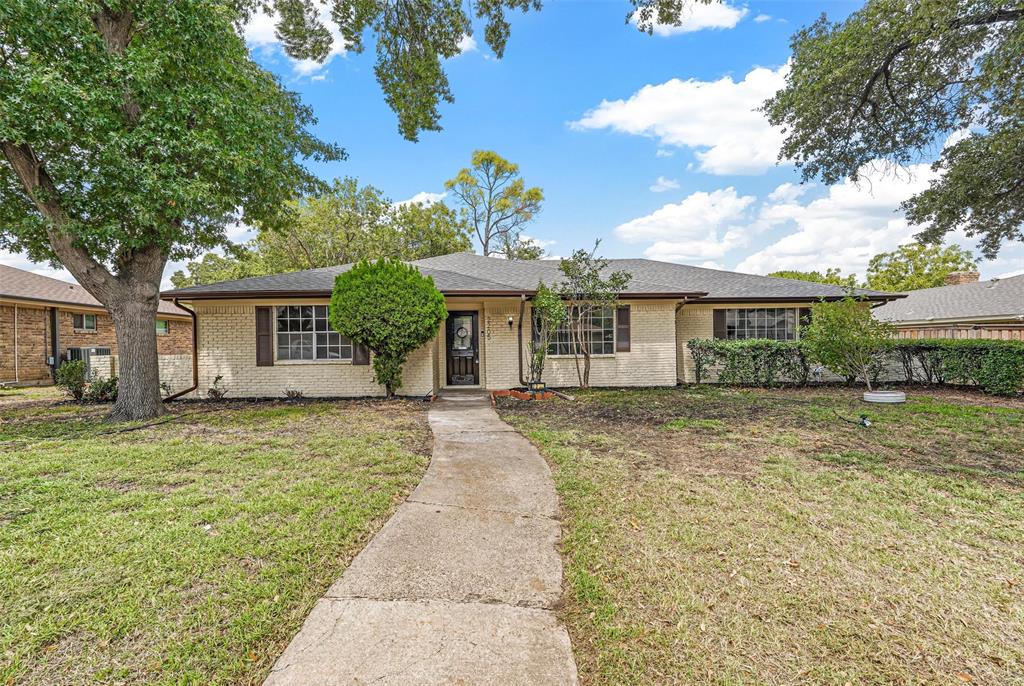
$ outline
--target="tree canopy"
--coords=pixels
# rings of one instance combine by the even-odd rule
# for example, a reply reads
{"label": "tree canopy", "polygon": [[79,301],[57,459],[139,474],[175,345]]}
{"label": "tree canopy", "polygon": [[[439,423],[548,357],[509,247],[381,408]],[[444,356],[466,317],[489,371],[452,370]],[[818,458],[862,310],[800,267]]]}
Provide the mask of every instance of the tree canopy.
{"label": "tree canopy", "polygon": [[878,254],[871,259],[867,271],[867,287],[876,290],[896,292],[943,286],[948,275],[960,271],[972,271],[977,268],[971,253],[955,245],[944,246],[913,244],[902,245],[895,251]]}
{"label": "tree canopy", "polygon": [[360,186],[355,178],[334,181],[330,188],[322,194],[291,202],[290,221],[284,230],[259,226],[256,238],[243,245],[229,245],[227,258],[212,253],[173,274],[172,281],[176,287],[254,276],[325,267],[386,257],[404,260],[414,260],[438,255],[471,250],[472,246],[467,228],[452,209],[440,202],[395,204],[378,189],[370,185]]}
{"label": "tree canopy", "polygon": [[961,229],[978,240],[983,255],[994,258],[1004,240],[1024,240],[1024,98],[1021,93],[1024,75],[1024,10],[1019,3],[1002,0],[942,0],[908,3],[901,0],[869,0],[842,22],[831,22],[824,16],[792,37],[793,56],[786,87],[764,104],[768,119],[787,133],[779,158],[796,162],[805,180],[820,177],[829,185],[846,178],[856,181],[878,167],[903,166],[929,160],[946,141],[933,167],[939,174],[926,189],[903,203],[909,220],[923,228],[918,238],[935,243],[950,231]]}
{"label": "tree canopy", "polygon": [[536,243],[522,239],[522,229],[540,213],[544,192],[538,187],[526,187],[518,166],[490,150],[476,150],[472,155],[471,166],[460,170],[456,176],[445,183],[446,189],[452,193],[459,205],[460,216],[474,231],[484,256],[500,253],[510,259],[537,259],[544,253]]}
{"label": "tree canopy", "polygon": [[834,285],[849,288],[857,288],[856,274],[842,275],[841,270],[837,268],[830,267],[823,273],[816,270],[809,271],[789,270],[781,270],[767,274],[766,276],[799,280]]}
{"label": "tree canopy", "polygon": [[288,217],[288,200],[322,185],[303,165],[305,160],[339,160],[343,151],[311,136],[312,112],[253,61],[236,29],[237,12],[229,5],[209,0],[123,0],[115,4],[74,0],[5,0],[0,6],[0,149],[6,162],[0,168],[0,248],[26,252],[33,261],[61,262],[83,287],[107,307],[113,316],[120,355],[120,389],[112,416],[119,418],[142,418],[161,413],[154,328],[162,272],[167,260],[189,257],[223,242],[225,223],[238,218],[270,227],[283,225]]}
{"label": "tree canopy", "polygon": [[[278,15],[277,32],[287,53],[294,58],[323,61],[329,53],[333,40],[323,17],[331,16],[348,51],[358,53],[365,49],[364,36],[368,31],[376,36],[376,57],[375,74],[388,104],[397,115],[399,132],[408,140],[417,140],[420,131],[441,130],[439,104],[455,102],[442,61],[460,54],[464,37],[474,34],[473,21],[483,22],[483,39],[497,58],[502,58],[510,36],[509,11],[539,11],[542,5],[541,0],[483,0],[473,3],[454,2],[450,0],[419,0],[415,3],[397,3],[392,0],[324,0],[325,13],[318,12],[314,0],[233,0],[243,13],[243,21],[259,11],[269,11]],[[679,25],[685,17],[684,8],[695,3],[708,4],[714,0],[630,0],[626,20],[632,18],[640,30],[649,32],[654,23]]]}

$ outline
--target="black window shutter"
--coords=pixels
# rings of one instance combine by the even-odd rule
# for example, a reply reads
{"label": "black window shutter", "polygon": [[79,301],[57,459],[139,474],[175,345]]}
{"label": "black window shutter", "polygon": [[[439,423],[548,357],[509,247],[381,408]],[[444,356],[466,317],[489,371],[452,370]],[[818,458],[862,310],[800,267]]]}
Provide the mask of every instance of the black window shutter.
{"label": "black window shutter", "polygon": [[630,352],[631,333],[630,328],[630,306],[625,305],[617,307],[616,314],[616,335],[615,352]]}
{"label": "black window shutter", "polygon": [[256,366],[273,366],[274,362],[273,357],[273,309],[270,307],[256,307]]}
{"label": "black window shutter", "polygon": [[717,339],[727,339],[726,318],[726,309],[715,309],[713,312],[713,337]]}
{"label": "black window shutter", "polygon": [[363,344],[353,342],[353,350],[352,365],[368,365],[370,362],[370,352],[367,346]]}

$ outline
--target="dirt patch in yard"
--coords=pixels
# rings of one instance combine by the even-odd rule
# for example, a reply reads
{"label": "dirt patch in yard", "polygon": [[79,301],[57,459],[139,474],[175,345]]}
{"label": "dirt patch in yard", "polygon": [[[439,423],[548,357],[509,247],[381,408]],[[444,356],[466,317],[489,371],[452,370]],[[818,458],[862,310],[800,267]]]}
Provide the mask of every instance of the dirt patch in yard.
{"label": "dirt patch in yard", "polygon": [[[800,684],[1022,684],[1024,661],[1024,403],[960,391],[908,389],[909,402],[902,406],[868,406],[859,401],[859,390],[841,388],[768,390],[693,387],[674,389],[599,390],[578,393],[576,401],[499,402],[499,412],[537,445],[551,464],[562,507],[566,602],[561,614],[571,634],[583,684]],[[871,426],[859,425],[860,414],[868,414]]]}

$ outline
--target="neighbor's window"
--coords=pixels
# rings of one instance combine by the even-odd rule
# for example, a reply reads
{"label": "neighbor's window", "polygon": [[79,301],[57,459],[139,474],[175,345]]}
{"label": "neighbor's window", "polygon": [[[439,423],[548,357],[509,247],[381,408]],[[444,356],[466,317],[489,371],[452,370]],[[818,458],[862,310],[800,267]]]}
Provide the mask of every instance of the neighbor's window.
{"label": "neighbor's window", "polygon": [[344,360],[352,358],[352,342],[331,329],[328,320],[328,305],[302,305],[300,306],[280,306],[276,308],[277,360]]}
{"label": "neighbor's window", "polygon": [[751,339],[795,340],[797,336],[797,326],[798,310],[791,308],[748,308],[744,309],[726,309],[726,337],[733,340]]}
{"label": "neighbor's window", "polygon": [[[584,323],[583,335],[589,343],[589,347],[591,355],[613,354],[615,349],[615,308],[605,307],[590,314],[589,321]],[[572,355],[577,347],[568,321],[558,327],[555,331],[548,349],[548,355]],[[578,314],[577,308],[573,308],[571,315],[573,322]],[[534,332],[536,336],[538,325],[535,319],[534,324]]]}
{"label": "neighbor's window", "polygon": [[169,335],[169,321],[157,319],[156,322],[156,331],[157,335]]}
{"label": "neighbor's window", "polygon": [[92,331],[96,331],[97,326],[96,325],[97,319],[95,314],[73,314],[73,328],[77,330]]}

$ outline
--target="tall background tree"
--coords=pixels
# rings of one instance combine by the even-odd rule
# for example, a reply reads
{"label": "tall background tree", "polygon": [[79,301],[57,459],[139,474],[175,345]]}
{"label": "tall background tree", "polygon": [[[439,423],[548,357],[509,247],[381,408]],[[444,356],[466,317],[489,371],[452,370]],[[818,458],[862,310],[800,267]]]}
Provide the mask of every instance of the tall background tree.
{"label": "tall background tree", "polygon": [[786,87],[764,104],[769,120],[787,132],[779,159],[793,159],[806,179],[821,177],[828,185],[846,178],[857,180],[879,164],[902,166],[932,158],[943,141],[951,139],[932,166],[939,174],[929,187],[903,203],[910,221],[924,227],[918,238],[935,243],[951,230],[964,229],[969,237],[977,237],[983,255],[994,258],[1004,240],[1024,240],[1024,58],[1024,8],[1018,0],[871,0],[840,23],[831,22],[824,16],[792,37],[793,58]]}
{"label": "tall background tree", "polygon": [[319,195],[292,202],[289,222],[284,230],[260,226],[256,238],[242,246],[228,245],[228,257],[209,254],[199,261],[189,263],[184,271],[178,271],[170,278],[177,288],[230,279],[324,267],[386,257],[402,260],[411,260],[473,249],[467,228],[452,209],[440,202],[393,204],[381,191],[370,185],[360,186],[354,178],[334,181],[329,190]]}
{"label": "tall background tree", "polygon": [[108,308],[114,321],[120,361],[119,393],[111,415],[121,420],[151,417],[162,413],[154,325],[162,273],[168,259],[181,259],[223,243],[225,223],[236,217],[270,227],[284,224],[289,212],[286,200],[319,187],[319,182],[302,165],[302,159],[330,160],[342,157],[342,150],[316,140],[306,129],[314,120],[310,111],[253,62],[236,29],[237,14],[231,6],[211,0],[124,0],[114,3],[73,0],[5,0],[0,6],[0,146],[5,162],[0,167],[0,248],[26,252],[34,261],[61,262],[84,288]]}
{"label": "tall background tree", "polygon": [[445,187],[455,198],[460,210],[460,216],[471,228],[480,244],[482,255],[502,254],[511,259],[535,259],[541,256],[539,247],[522,238],[521,231],[540,211],[544,195],[539,187],[527,187],[520,174],[519,167],[492,151],[478,150],[473,153],[470,167],[464,168],[453,178],[446,182]]}
{"label": "tall background tree", "polygon": [[857,287],[856,274],[842,275],[840,268],[828,267],[824,273],[816,270],[809,271],[789,270],[782,270],[770,273],[766,276],[799,280],[839,286],[847,288],[853,288]]}
{"label": "tall background tree", "polygon": [[878,254],[871,259],[867,271],[867,287],[876,290],[898,292],[943,286],[948,275],[955,272],[972,271],[977,268],[971,253],[955,245],[944,246],[915,244],[902,245],[895,251]]}

